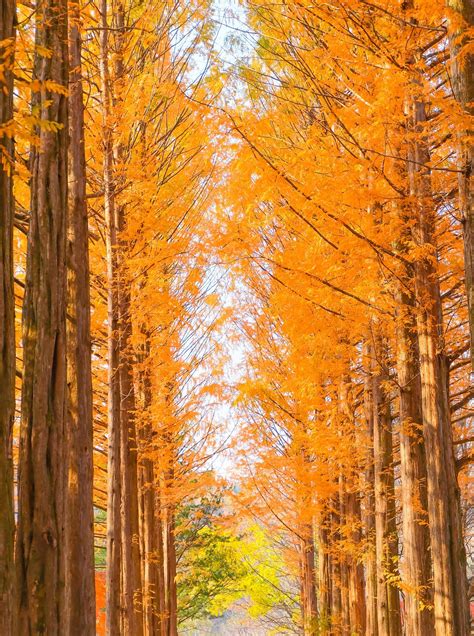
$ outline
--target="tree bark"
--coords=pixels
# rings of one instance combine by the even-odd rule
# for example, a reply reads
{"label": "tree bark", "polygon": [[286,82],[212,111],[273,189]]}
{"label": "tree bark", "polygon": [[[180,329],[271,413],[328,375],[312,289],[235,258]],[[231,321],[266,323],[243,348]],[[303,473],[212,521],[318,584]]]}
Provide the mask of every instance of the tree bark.
{"label": "tree bark", "polygon": [[67,511],[65,531],[66,558],[66,634],[79,633],[86,636],[95,634],[96,619],[95,610],[94,531],[93,492],[93,440],[89,273],[88,224],[86,201],[86,182],[84,136],[84,114],[81,61],[80,7],[78,3],[70,3],[71,21],[69,35],[70,89],[69,104],[70,113],[69,180],[68,265],[68,313],[67,328],[68,350],[68,411],[67,432],[68,436],[67,471]]}
{"label": "tree bark", "polygon": [[164,529],[165,539],[164,543],[166,552],[165,564],[166,602],[167,629],[166,636],[177,636],[177,598],[176,575],[176,557],[175,534],[175,525],[174,506],[168,502],[165,513],[165,520]]}
{"label": "tree bark", "polygon": [[403,528],[403,553],[404,557],[403,580],[407,587],[405,594],[405,627],[406,636],[429,636],[434,633],[434,620],[433,613],[429,608],[432,602],[430,545],[427,514],[426,471],[426,458],[422,430],[421,393],[419,358],[412,298],[408,296],[404,289],[411,289],[413,281],[408,271],[404,277],[405,287],[400,290],[399,309],[397,320],[397,374],[399,387],[401,496],[401,505]]}
{"label": "tree bark", "polygon": [[364,523],[367,555],[365,560],[366,572],[366,625],[367,635],[378,636],[377,609],[376,559],[375,540],[375,530],[374,455],[373,443],[374,431],[374,405],[373,384],[371,372],[372,364],[370,360],[371,356],[371,345],[364,344],[364,356],[367,360],[366,365],[364,388],[364,414],[369,450],[367,454],[365,477],[365,506]]}
{"label": "tree bark", "polygon": [[120,634],[121,618],[121,529],[120,507],[121,491],[120,468],[120,386],[118,369],[119,365],[117,275],[116,249],[117,245],[117,225],[115,199],[115,189],[113,169],[113,133],[111,119],[111,92],[109,66],[109,48],[108,5],[107,0],[101,0],[100,66],[102,89],[102,104],[104,139],[104,208],[106,228],[107,292],[108,317],[107,322],[108,361],[108,447],[107,486],[107,561],[106,584],[106,631],[109,636]]}
{"label": "tree bark", "polygon": [[[467,126],[460,136],[459,145],[460,163],[459,186],[459,205],[463,227],[465,272],[471,345],[471,366],[474,373],[474,175],[474,150],[473,131],[471,127]],[[474,0],[447,0],[448,7],[459,15],[462,21],[460,27],[455,28],[451,35],[452,83],[455,97],[466,117],[472,119],[474,115],[474,53],[463,49],[471,42],[467,29],[474,29]]]}
{"label": "tree bark", "polygon": [[401,636],[400,602],[398,589],[390,578],[397,577],[398,539],[396,527],[392,440],[392,422],[389,397],[383,384],[388,380],[387,363],[384,344],[381,336],[377,332],[377,326],[373,325],[373,365],[372,370],[374,413],[374,476],[376,559],[377,607],[378,636]]}
{"label": "tree bark", "polygon": [[[15,527],[13,499],[13,471],[12,440],[15,405],[15,372],[16,368],[14,299],[13,252],[14,203],[13,194],[14,145],[12,136],[4,134],[0,136],[0,228],[0,633],[5,634],[13,633],[15,575],[14,566],[14,539]],[[4,78],[0,85],[0,129],[11,124],[13,117],[13,68],[15,37],[15,14],[16,8],[14,0],[5,0],[0,7],[0,64],[4,69]]]}
{"label": "tree bark", "polygon": [[302,607],[303,624],[304,634],[310,636],[318,633],[318,628],[317,624],[318,614],[316,590],[314,533],[312,524],[307,524],[303,529],[300,541],[301,573],[301,585]]}
{"label": "tree bark", "polygon": [[331,565],[331,556],[329,542],[329,532],[330,516],[326,510],[321,513],[318,531],[318,586],[319,616],[320,626],[322,634],[330,634],[331,612]]}
{"label": "tree bark", "polygon": [[412,133],[418,133],[418,139],[409,145],[408,160],[408,172],[411,200],[417,203],[412,204],[413,238],[415,244],[430,249],[430,255],[415,262],[416,319],[420,357],[421,396],[423,419],[423,432],[426,446],[428,506],[433,567],[434,610],[436,635],[467,636],[469,628],[469,621],[465,554],[460,505],[460,496],[455,465],[449,403],[449,373],[444,346],[440,287],[436,261],[435,224],[435,211],[433,207],[429,168],[429,152],[426,144],[421,138],[420,126],[426,121],[426,111],[423,102],[412,101],[409,105],[408,118]]}
{"label": "tree bark", "polygon": [[[366,615],[365,584],[363,567],[362,563],[358,560],[357,555],[351,555],[349,562],[349,613],[351,630],[350,633],[355,635],[362,636],[366,633]],[[348,526],[353,528],[351,534],[351,539],[352,543],[355,547],[359,547],[362,542],[361,529],[361,514],[360,497],[358,493],[353,491],[346,494],[346,514]]]}
{"label": "tree bark", "polygon": [[[25,292],[23,312],[23,377],[19,471],[19,521],[16,553],[18,567],[19,619],[18,634],[64,634],[64,596],[65,452],[67,408],[66,391],[66,249],[68,190],[67,182],[68,124],[67,90],[68,84],[68,33],[66,0],[42,0],[37,3],[36,42],[34,77],[41,84],[32,101],[43,122],[53,122],[46,126],[36,126],[40,146],[33,148],[31,156],[31,217],[29,226]],[[50,80],[64,88],[51,90],[44,84]],[[50,57],[41,54],[45,47],[53,52]]]}
{"label": "tree bark", "polygon": [[137,435],[139,443],[138,464],[140,523],[141,561],[143,610],[143,636],[161,636],[161,621],[159,573],[159,568],[163,566],[160,560],[160,552],[158,543],[160,539],[158,532],[159,527],[158,518],[160,511],[156,507],[156,488],[153,460],[148,456],[152,449],[152,429],[150,421],[150,410],[152,402],[152,390],[148,365],[148,358],[150,350],[149,335],[144,333],[145,343],[139,358],[140,370],[138,374],[138,393],[140,398],[141,412],[146,420],[137,428]]}

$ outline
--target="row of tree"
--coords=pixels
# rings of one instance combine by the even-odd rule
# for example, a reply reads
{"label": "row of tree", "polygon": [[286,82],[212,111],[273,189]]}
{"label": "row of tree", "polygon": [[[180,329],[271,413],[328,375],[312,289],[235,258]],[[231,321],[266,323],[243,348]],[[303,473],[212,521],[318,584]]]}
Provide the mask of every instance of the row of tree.
{"label": "row of tree", "polygon": [[[242,597],[251,598],[273,628],[307,634],[468,636],[472,430],[473,238],[473,0],[390,0],[382,5],[364,0],[331,0],[319,5],[292,0],[279,5],[260,0],[242,4],[235,17],[245,57],[215,65],[213,22],[206,2],[170,0],[101,0],[97,2],[3,0],[0,10],[0,613],[1,634],[96,634],[95,544],[106,552],[105,631],[109,634],[178,634],[180,617],[194,617],[203,596],[222,609]],[[216,490],[208,459],[229,442],[218,422],[235,416],[239,425],[234,447],[241,461],[239,490],[225,503],[240,513],[217,523],[198,502]],[[234,411],[215,405],[231,396],[220,351],[238,341],[230,362],[245,358]],[[190,568],[197,583],[177,587]],[[186,531],[194,508],[196,532]],[[255,537],[253,545],[242,543],[238,534]],[[238,37],[228,38],[237,58]],[[183,541],[195,547],[184,557]]]}
{"label": "row of tree", "polygon": [[218,318],[211,294],[217,282],[211,271],[202,276],[202,252],[196,233],[206,214],[214,169],[209,143],[208,111],[196,106],[207,90],[192,57],[206,45],[205,20],[206,6],[201,3],[112,1],[86,3],[51,0],[17,3],[7,0],[0,7],[0,118],[1,310],[0,609],[1,634],[96,634],[96,612],[94,543],[106,542],[106,630],[108,634],[177,634],[176,506],[211,486],[213,475],[202,469],[214,444],[215,428],[210,423],[208,356]]}
{"label": "row of tree", "polygon": [[227,259],[238,262],[234,274],[244,283],[237,334],[245,336],[248,364],[240,391],[243,426],[240,447],[257,461],[244,466],[243,505],[267,525],[300,584],[301,627],[305,634],[466,635],[470,632],[469,596],[465,545],[469,545],[470,464],[472,457],[472,385],[470,381],[473,334],[473,154],[474,58],[472,52],[474,5],[470,2],[419,1],[374,3],[363,0],[270,3],[260,0],[246,4],[250,54],[239,74],[247,87],[238,108],[226,113],[237,153],[230,170]]}

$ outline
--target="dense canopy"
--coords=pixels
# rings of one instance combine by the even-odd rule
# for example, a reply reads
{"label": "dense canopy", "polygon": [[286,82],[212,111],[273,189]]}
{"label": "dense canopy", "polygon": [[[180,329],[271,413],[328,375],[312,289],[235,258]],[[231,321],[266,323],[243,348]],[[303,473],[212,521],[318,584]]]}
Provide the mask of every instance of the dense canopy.
{"label": "dense canopy", "polygon": [[176,636],[180,634],[301,634],[305,636],[469,636],[474,565],[473,463],[474,459],[474,0],[284,0],[0,0],[0,634],[7,636]]}

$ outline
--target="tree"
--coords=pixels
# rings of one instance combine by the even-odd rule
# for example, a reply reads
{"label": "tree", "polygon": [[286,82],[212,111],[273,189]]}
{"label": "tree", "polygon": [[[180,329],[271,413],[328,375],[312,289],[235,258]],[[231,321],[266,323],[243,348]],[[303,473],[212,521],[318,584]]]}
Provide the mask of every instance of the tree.
{"label": "tree", "polygon": [[30,159],[31,181],[30,216],[23,319],[23,370],[20,453],[18,474],[19,488],[18,531],[16,549],[18,580],[19,633],[58,634],[64,630],[66,614],[64,602],[65,560],[64,530],[66,517],[66,482],[65,467],[67,399],[66,394],[66,244],[68,197],[67,179],[68,125],[68,109],[67,98],[69,79],[67,40],[67,3],[61,0],[49,2],[45,0],[37,4],[35,54],[33,81],[33,112],[38,144],[33,146]]}
{"label": "tree", "polygon": [[13,244],[14,210],[13,187],[14,156],[13,131],[13,64],[15,44],[15,2],[9,1],[2,4],[0,11],[0,186],[0,323],[1,327],[0,346],[0,479],[1,486],[0,502],[0,631],[12,634],[14,611],[14,564],[13,559],[15,526],[13,504],[13,425],[15,406],[15,382],[16,372],[14,297],[13,279],[14,275]]}

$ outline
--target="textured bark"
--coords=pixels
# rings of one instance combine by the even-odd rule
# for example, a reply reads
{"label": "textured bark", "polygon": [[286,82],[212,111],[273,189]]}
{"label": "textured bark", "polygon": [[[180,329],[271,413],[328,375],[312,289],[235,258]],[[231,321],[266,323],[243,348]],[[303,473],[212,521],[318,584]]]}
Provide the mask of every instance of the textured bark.
{"label": "textured bark", "polygon": [[153,482],[153,463],[148,459],[144,459],[140,462],[139,477],[140,492],[141,524],[140,534],[142,550],[143,610],[143,633],[147,636],[159,635],[161,631],[161,621],[159,600],[158,596],[159,590],[158,567],[159,569],[157,538],[155,500]]}
{"label": "textured bark", "polygon": [[332,501],[330,543],[333,549],[331,561],[331,605],[332,617],[331,628],[335,625],[340,625],[342,609],[341,588],[341,579],[340,556],[338,548],[340,541],[340,530],[339,532],[340,522],[339,508],[337,500]]}
{"label": "textured bark", "polygon": [[[13,271],[13,234],[14,212],[13,187],[13,165],[7,165],[14,160],[14,148],[13,139],[6,135],[0,135],[0,156],[6,161],[0,161],[0,634],[13,634],[14,599],[14,537],[15,525],[13,507],[13,479],[12,434],[15,405],[15,327]],[[13,75],[12,71],[14,44],[15,1],[5,0],[0,7],[0,65],[4,65],[4,79],[0,84],[0,129],[11,122],[13,115]]]}
{"label": "textured bark", "polygon": [[[377,595],[375,549],[375,523],[374,462],[373,444],[374,426],[374,413],[373,384],[370,369],[372,365],[368,361],[364,385],[364,413],[367,436],[370,445],[367,457],[365,476],[365,486],[364,490],[365,498],[364,507],[365,511],[364,520],[366,547],[367,552],[365,561],[366,571],[366,633],[374,636],[378,636],[377,613]],[[364,347],[365,358],[370,359],[371,348],[367,343]]]}
{"label": "textured bark", "polygon": [[[349,561],[349,577],[348,581],[349,591],[349,607],[350,633],[356,635],[362,635],[366,633],[366,612],[364,571],[362,563],[358,561],[357,556],[352,555]],[[350,492],[346,494],[346,516],[349,526],[353,528],[351,534],[351,539],[354,546],[360,546],[362,542],[361,523],[361,510],[359,493],[354,492]]]}
{"label": "textured bark", "polygon": [[[349,571],[347,550],[341,546],[340,551],[340,575],[341,607],[341,636],[350,636],[351,632],[350,617],[349,582]],[[344,476],[340,474],[339,481],[339,514],[341,526],[345,531],[341,537],[345,542],[345,532],[347,527],[346,506],[346,485]]]}
{"label": "textured bark", "polygon": [[166,607],[167,627],[166,636],[177,636],[177,598],[176,575],[176,557],[175,534],[175,523],[174,510],[172,505],[168,504],[165,515],[165,520],[164,529],[165,539],[164,543],[165,547],[165,569],[166,601]]}
{"label": "textured bark", "polygon": [[117,276],[116,250],[117,244],[117,227],[113,165],[113,133],[111,125],[111,93],[108,57],[109,52],[108,7],[107,0],[101,0],[102,28],[100,38],[100,64],[102,88],[102,103],[104,138],[104,208],[106,227],[106,234],[108,330],[107,338],[108,344],[108,434],[107,499],[107,562],[106,585],[106,629],[108,636],[120,635],[121,613],[120,584],[121,534],[120,511],[121,484],[120,477],[120,386],[118,370],[119,362],[118,321]]}
{"label": "textured bark", "polygon": [[[139,529],[137,446],[135,419],[135,398],[133,378],[133,354],[130,340],[132,333],[130,317],[130,308],[131,292],[126,269],[127,243],[121,237],[126,227],[125,207],[116,203],[116,213],[118,234],[117,257],[118,277],[119,283],[117,291],[118,301],[119,365],[118,371],[120,387],[120,463],[121,485],[121,535],[122,627],[123,633],[141,636],[143,628],[143,618],[141,612],[141,579]],[[112,93],[112,100],[116,101],[116,92],[119,96],[125,80],[125,72],[123,60],[125,27],[125,10],[123,2],[119,0],[114,5],[113,15],[114,43],[114,79],[115,87]],[[115,183],[123,186],[123,176],[121,168],[124,162],[124,149],[120,141],[114,142]]]}
{"label": "textured bark", "polygon": [[388,379],[388,373],[386,369],[386,356],[382,339],[376,332],[377,327],[373,326],[373,359],[374,365],[372,371],[374,411],[374,435],[373,439],[374,455],[374,476],[376,559],[377,607],[378,636],[400,636],[402,632],[401,625],[399,592],[397,588],[390,582],[390,578],[397,576],[398,539],[396,527],[392,440],[392,421],[390,409],[390,401],[383,385]]}
{"label": "textured bark", "polygon": [[[471,365],[474,373],[474,153],[473,130],[468,128],[460,136],[459,145],[460,163],[459,186],[459,202],[464,238],[464,257],[471,343]],[[474,0],[448,0],[447,5],[461,16],[461,24],[452,34],[451,42],[452,72],[452,84],[455,97],[467,117],[474,117],[474,53],[463,50],[470,42],[470,37],[467,29],[474,29]]]}
{"label": "textured bark", "polygon": [[[422,429],[421,393],[419,359],[412,299],[402,290],[400,294],[399,314],[397,318],[397,372],[399,388],[400,434],[401,504],[403,527],[403,580],[407,587],[405,594],[405,631],[407,636],[429,636],[434,633],[434,621],[433,612],[426,607],[432,604],[431,577],[431,565],[428,522],[427,524],[426,460]],[[410,277],[407,271],[405,278],[405,289],[410,288]]]}
{"label": "textured bark", "polygon": [[81,68],[81,37],[79,29],[79,5],[70,3],[71,23],[69,35],[70,87],[69,105],[70,113],[69,180],[68,265],[68,305],[67,318],[68,362],[67,372],[68,386],[68,409],[67,432],[68,436],[67,471],[67,511],[65,531],[65,542],[67,555],[65,575],[66,593],[66,634],[79,633],[86,636],[95,634],[96,619],[95,609],[93,481],[93,439],[90,317],[88,230],[84,136],[84,113]]}
{"label": "textured bark", "polygon": [[[160,620],[159,624],[161,631],[157,633],[163,636],[167,636],[168,632],[168,620],[166,610],[165,560],[164,534],[163,527],[163,509],[161,501],[161,494],[158,488],[155,494],[155,508],[157,512],[155,519],[156,523],[157,556],[158,592],[159,612]],[[155,483],[159,483],[159,478],[155,470]]]}
{"label": "textured bark", "polygon": [[331,616],[331,557],[329,543],[329,530],[328,525],[330,522],[330,517],[327,512],[322,513],[318,530],[318,592],[319,608],[320,628],[322,634],[328,634],[330,626]]}
{"label": "textured bark", "polygon": [[128,349],[130,332],[128,292],[123,288],[120,293],[119,309],[120,313],[119,331],[120,335],[120,366],[119,370],[120,386],[120,421],[121,431],[120,450],[121,472],[121,492],[122,574],[124,606],[124,633],[138,636],[142,633],[141,592],[140,552],[139,535],[138,500],[137,446],[134,413],[135,409],[135,399],[132,375],[132,366],[129,361],[129,353]]}
{"label": "textured bark", "polygon": [[[159,569],[162,565],[159,559],[158,517],[160,513],[156,506],[154,471],[153,461],[145,455],[152,450],[152,428],[148,422],[139,427],[137,431],[139,452],[138,477],[140,521],[140,546],[143,606],[143,632],[145,636],[161,635],[161,618],[159,592]],[[152,392],[148,369],[146,367],[138,373],[137,391],[140,402],[142,414],[148,419],[152,398]],[[150,351],[149,338],[144,333],[146,342],[140,355],[139,362],[143,366]]]}
{"label": "textured bark", "polygon": [[[420,359],[421,396],[423,419],[423,432],[426,448],[428,505],[433,574],[435,629],[436,634],[466,636],[469,630],[469,618],[466,571],[466,559],[463,539],[459,489],[456,474],[449,406],[449,376],[446,355],[444,349],[441,300],[436,260],[430,257],[415,261],[416,318]],[[429,152],[426,144],[420,137],[409,145],[408,171],[411,200],[416,202],[412,207],[413,223],[412,234],[416,245],[431,248],[432,255],[436,255],[435,230],[436,217],[432,201],[429,168]],[[426,111],[423,102],[411,101],[408,108],[408,119],[411,131],[420,134],[420,126],[426,119]]]}
{"label": "textured bark", "polygon": [[[365,590],[362,564],[358,562],[358,551],[362,544],[361,530],[360,501],[358,494],[359,480],[357,467],[346,467],[339,478],[339,499],[341,524],[344,529],[343,536],[346,546],[342,554],[341,571],[342,615],[342,634],[359,635],[365,633]],[[353,400],[351,393],[351,380],[350,375],[346,374],[341,382],[339,390],[339,415],[346,441],[355,450],[357,446],[355,431],[355,424]]]}
{"label": "textured bark", "polygon": [[318,633],[317,620],[318,616],[317,599],[316,593],[315,556],[314,534],[312,524],[307,524],[302,531],[300,542],[301,572],[301,592],[302,608],[303,626],[304,634],[310,636]]}
{"label": "textured bark", "polygon": [[25,293],[23,312],[23,377],[19,471],[19,518],[17,548],[19,611],[18,634],[47,634],[51,636],[64,633],[64,544],[65,500],[66,354],[66,265],[68,116],[66,95],[47,90],[43,83],[50,80],[68,89],[67,0],[42,0],[37,3],[36,46],[52,50],[52,57],[46,57],[36,50],[33,76],[44,86],[35,94],[33,102],[43,121],[53,122],[58,126],[38,127],[39,147],[33,147],[31,158],[31,217],[29,225]]}

